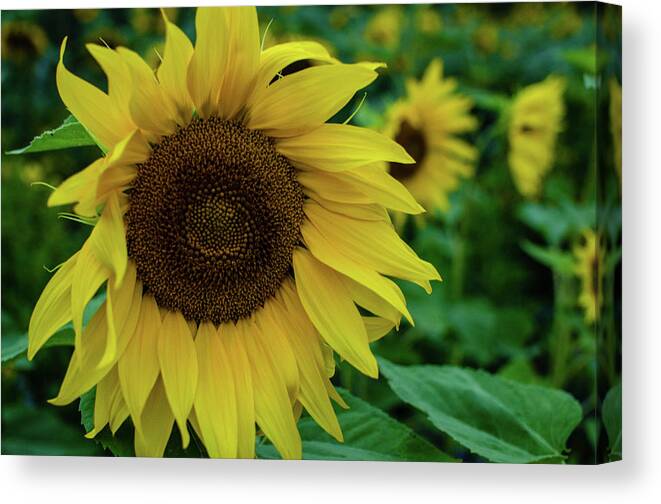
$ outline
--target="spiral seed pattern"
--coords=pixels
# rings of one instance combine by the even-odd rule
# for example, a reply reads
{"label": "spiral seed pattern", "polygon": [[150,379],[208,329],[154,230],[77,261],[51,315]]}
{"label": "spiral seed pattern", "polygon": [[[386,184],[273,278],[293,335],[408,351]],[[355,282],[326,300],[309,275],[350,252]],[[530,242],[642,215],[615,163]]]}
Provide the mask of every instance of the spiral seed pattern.
{"label": "spiral seed pattern", "polygon": [[303,191],[296,179],[296,169],[282,156],[276,152],[273,141],[258,131],[250,130],[238,123],[213,117],[205,120],[198,119],[156,144],[149,159],[138,166],[137,175],[129,195],[129,208],[126,215],[128,253],[136,264],[138,275],[147,290],[152,293],[161,307],[182,313],[187,319],[218,324],[248,317],[276,293],[285,277],[290,274],[293,248],[300,240],[300,226],[303,220]]}

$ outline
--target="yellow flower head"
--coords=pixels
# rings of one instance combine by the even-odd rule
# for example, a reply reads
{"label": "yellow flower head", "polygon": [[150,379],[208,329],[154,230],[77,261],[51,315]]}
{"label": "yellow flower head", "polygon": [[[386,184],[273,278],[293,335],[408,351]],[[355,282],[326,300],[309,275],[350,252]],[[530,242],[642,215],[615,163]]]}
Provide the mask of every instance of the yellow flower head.
{"label": "yellow flower head", "polygon": [[461,177],[473,176],[477,150],[457,135],[476,129],[477,120],[468,113],[472,105],[471,101],[455,92],[457,85],[453,79],[443,78],[441,60],[434,60],[429,65],[420,81],[411,80],[407,82],[407,96],[393,104],[388,113],[388,120],[384,133],[404,147],[415,161],[414,165],[392,162],[387,165],[391,175],[406,187],[428,212],[437,209],[445,212],[449,206],[449,195],[457,186]]}
{"label": "yellow flower head", "polygon": [[[412,162],[401,146],[376,132],[350,125],[326,123],[361,89],[376,79],[378,63],[341,64],[318,43],[294,42],[261,49],[256,9],[246,8],[198,8],[195,45],[167,19],[163,60],[156,73],[132,50],[88,44],[88,50],[108,76],[108,94],[71,73],[63,62],[66,40],[62,44],[56,81],[63,102],[107,153],[62,183],[50,196],[49,205],[74,204],[77,214],[96,221],[88,240],[56,271],[37,303],[30,322],[28,355],[31,359],[59,327],[72,320],[76,347],[54,405],[68,404],[96,385],[93,437],[108,424],[114,433],[129,416],[135,428],[135,451],[138,456],[161,456],[175,424],[186,447],[192,427],[212,457],[255,457],[256,424],[285,458],[301,458],[301,440],[295,423],[302,407],[337,440],[343,439],[330,399],[344,404],[329,380],[334,368],[333,351],[368,376],[376,377],[379,369],[368,344],[398,325],[402,316],[410,319],[402,293],[390,276],[410,280],[430,291],[430,280],[440,279],[434,267],[421,259],[396,235],[385,208],[414,213],[422,211],[411,195],[374,162]],[[84,328],[83,309],[100,288],[106,292],[105,302]],[[327,62],[280,77],[280,71],[299,60]]]}
{"label": "yellow flower head", "polygon": [[575,246],[573,251],[575,259],[575,272],[581,282],[581,289],[578,300],[578,304],[585,310],[585,319],[589,324],[596,320],[602,305],[602,276],[604,257],[604,252],[600,244],[598,235],[592,230],[584,230],[582,237],[583,243]]}
{"label": "yellow flower head", "polygon": [[528,86],[519,92],[512,103],[509,130],[509,165],[516,187],[523,196],[530,198],[536,198],[541,191],[543,178],[552,168],[554,160],[557,135],[561,131],[565,110],[563,99],[565,84],[561,77],[550,76],[545,81]]}
{"label": "yellow flower head", "polygon": [[614,166],[621,181],[622,175],[622,91],[621,87],[615,78],[611,78],[609,82],[610,100],[610,128],[613,140],[614,160]]}
{"label": "yellow flower head", "polygon": [[398,5],[388,5],[390,6],[381,7],[377,13],[370,19],[365,30],[365,38],[370,42],[391,49],[395,47],[399,43],[403,17],[402,7]]}
{"label": "yellow flower head", "polygon": [[48,42],[45,32],[38,25],[25,21],[9,21],[2,24],[2,59],[8,59],[18,63],[30,63],[43,54]]}

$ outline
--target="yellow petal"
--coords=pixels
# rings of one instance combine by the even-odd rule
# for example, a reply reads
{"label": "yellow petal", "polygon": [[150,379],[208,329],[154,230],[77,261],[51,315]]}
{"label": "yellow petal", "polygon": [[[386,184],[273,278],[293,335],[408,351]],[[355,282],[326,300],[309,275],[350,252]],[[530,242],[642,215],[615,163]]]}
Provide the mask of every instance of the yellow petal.
{"label": "yellow petal", "polygon": [[100,382],[96,386],[94,413],[94,428],[84,436],[88,438],[92,438],[102,431],[105,426],[110,422],[112,409],[120,402],[117,397],[118,393],[121,397],[121,392],[118,381],[116,367],[113,367]]}
{"label": "yellow petal", "polygon": [[189,64],[187,76],[187,84],[190,95],[197,112],[201,117],[206,118],[216,112],[218,107],[217,101],[221,90],[227,57],[227,28],[224,8],[205,7],[197,9],[195,22],[196,30],[196,39],[195,48]]}
{"label": "yellow petal", "polygon": [[301,228],[301,232],[308,248],[315,258],[364,287],[407,318],[413,326],[413,320],[406,307],[405,299],[398,286],[391,280],[382,276],[372,267],[366,266],[345,255],[344,250],[333,246],[312,222],[305,222]]}
{"label": "yellow petal", "polygon": [[369,129],[345,124],[324,124],[312,131],[296,137],[279,139],[276,145],[278,152],[297,165],[333,172],[351,170],[373,162],[384,161],[403,163],[414,163],[414,161],[399,144],[381,134]]}
{"label": "yellow petal", "polygon": [[66,46],[67,38],[65,37],[61,45],[60,56],[56,73],[56,78],[58,90],[63,102],[73,115],[107,151],[134,128],[128,118],[124,116],[107,94],[70,72],[64,65],[63,58]]}
{"label": "yellow petal", "polygon": [[186,423],[187,418],[193,406],[198,380],[198,365],[195,345],[187,322],[180,313],[167,311],[162,322],[162,330],[157,344],[161,374],[170,406],[180,430],[184,449],[188,446],[190,438]]}
{"label": "yellow petal", "polygon": [[159,67],[157,73],[158,79],[166,97],[172,102],[176,111],[176,119],[178,124],[185,125],[190,121],[193,110],[193,103],[188,92],[187,81],[188,66],[193,54],[193,46],[188,38],[181,29],[166,19],[165,23],[166,29],[166,38],[162,63]]}
{"label": "yellow petal", "polygon": [[306,60],[311,60],[329,63],[334,60],[323,45],[316,42],[308,41],[296,41],[276,45],[265,50],[261,53],[260,62],[256,80],[255,89],[251,101],[266,90],[278,73],[291,64],[297,61]]}
{"label": "yellow petal", "polygon": [[256,419],[263,432],[272,442],[283,458],[288,459],[300,459],[302,455],[301,439],[296,424],[285,381],[278,367],[273,365],[257,334],[259,330],[254,323],[247,321],[239,321],[238,328],[242,332],[241,341],[245,346],[251,367],[254,393]]}
{"label": "yellow petal", "polygon": [[374,378],[378,377],[378,368],[376,360],[370,350],[366,332],[358,310],[352,300],[351,295],[339,274],[314,258],[307,249],[297,248],[293,254],[293,264],[297,289],[302,304],[311,321],[328,344],[351,364],[365,374]]}
{"label": "yellow petal", "polygon": [[71,287],[74,269],[77,259],[77,254],[73,254],[57,271],[45,287],[36,304],[30,319],[28,334],[28,359],[32,360],[41,347],[49,340],[52,335],[72,318],[71,305]]}
{"label": "yellow petal", "polygon": [[392,322],[386,319],[378,317],[362,317],[368,336],[369,341],[372,342],[376,341],[388,334],[395,326]]}
{"label": "yellow petal", "polygon": [[[100,158],[84,169],[68,178],[49,196],[48,203],[49,207],[73,203],[80,201],[91,195],[95,194],[97,185],[98,179],[105,166],[105,162],[104,158]],[[92,210],[82,214],[88,216],[95,216],[96,212]]]}
{"label": "yellow petal", "polygon": [[158,379],[153,388],[143,410],[140,423],[144,427],[141,432],[135,431],[134,445],[136,456],[141,457],[162,457],[171,433],[174,421],[174,417],[165,394],[165,390],[162,379]]}
{"label": "yellow petal", "polygon": [[114,105],[122,114],[130,125],[133,123],[129,111],[129,105],[133,83],[129,69],[119,54],[115,50],[95,44],[87,44],[86,47],[90,53],[99,64],[107,76],[108,80],[108,94]]}
{"label": "yellow petal", "polygon": [[325,387],[323,361],[320,344],[320,336],[308,318],[294,290],[290,288],[284,288],[280,291],[286,290],[283,297],[283,301],[285,305],[282,321],[285,326],[286,335],[291,345],[299,367],[300,383],[300,394],[299,399],[305,408],[320,426],[339,441],[343,441],[342,433]]}
{"label": "yellow petal", "polygon": [[251,366],[242,340],[243,332],[236,326],[225,324],[219,334],[230,358],[236,392],[237,406],[238,438],[238,458],[255,458],[255,438],[256,434],[255,421],[255,408]]}
{"label": "yellow petal", "polygon": [[244,108],[253,88],[260,57],[260,38],[256,7],[230,7],[225,10],[228,29],[228,48],[227,65],[219,102],[220,116],[232,120]]}
{"label": "yellow petal", "polygon": [[396,233],[393,227],[384,223],[372,221],[359,221],[337,214],[329,212],[316,203],[308,202],[305,206],[306,216],[325,238],[332,243],[348,257],[361,264],[368,266],[385,275],[406,279],[421,285],[427,292],[431,292],[430,280],[440,280],[440,276],[433,265],[419,258],[415,253]]}
{"label": "yellow petal", "polygon": [[257,96],[252,104],[248,126],[252,129],[262,129],[268,136],[277,137],[294,136],[318,127],[340,110],[348,103],[356,92],[371,83],[378,76],[375,71],[358,64],[350,65],[315,65],[314,66],[287,76],[271,84],[264,92]]}
{"label": "yellow petal", "polygon": [[137,431],[141,431],[142,427],[140,422],[142,411],[158,377],[160,368],[158,357],[158,340],[161,335],[161,320],[157,304],[152,296],[148,295],[143,298],[139,318],[134,336],[119,359],[118,364],[118,372],[119,380],[128,409]]}
{"label": "yellow petal", "polygon": [[119,199],[117,193],[112,193],[109,197],[103,212],[98,222],[95,226],[90,236],[89,242],[91,251],[102,265],[113,274],[117,287],[120,287],[123,280],[127,265],[128,260],[127,249],[123,216],[119,204]]}
{"label": "yellow petal", "polygon": [[[134,327],[125,331],[125,326],[130,317],[136,284],[136,271],[132,263],[127,272],[126,277],[120,287],[113,276],[109,279],[107,285],[106,308],[108,330],[105,351],[97,365],[99,367],[104,367],[109,364],[116,361],[123,351],[127,344],[129,336],[128,332],[134,332]],[[120,349],[120,341],[123,337],[122,347]]]}
{"label": "yellow petal", "polygon": [[[365,287],[361,284],[348,277],[343,279],[355,303],[376,315],[390,321],[393,325],[398,326],[402,315],[400,311],[384,300],[372,290]],[[404,308],[407,318],[412,318],[404,306]],[[404,299],[400,292],[398,297]]]}
{"label": "yellow petal", "polygon": [[176,126],[172,112],[166,105],[163,94],[153,71],[138,54],[121,46],[117,51],[129,69],[132,80],[132,94],[129,104],[129,110],[135,124],[142,130],[158,136],[171,134]]}
{"label": "yellow petal", "polygon": [[231,360],[222,341],[224,329],[231,330],[233,323],[222,325],[220,337],[212,322],[203,322],[199,328],[195,342],[199,372],[199,380],[194,403],[195,413],[202,438],[210,457],[236,458],[238,449],[238,434],[237,397]]}

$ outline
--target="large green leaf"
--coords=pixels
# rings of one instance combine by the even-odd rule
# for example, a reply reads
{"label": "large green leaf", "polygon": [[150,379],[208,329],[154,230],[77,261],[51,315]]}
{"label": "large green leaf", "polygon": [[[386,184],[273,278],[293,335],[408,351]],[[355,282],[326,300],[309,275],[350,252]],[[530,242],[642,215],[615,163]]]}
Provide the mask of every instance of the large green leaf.
{"label": "large green leaf", "polygon": [[381,370],[388,380],[393,391],[404,401],[426,413],[435,426],[475,453],[495,462],[518,463],[561,462],[565,457],[563,453],[568,437],[581,420],[581,408],[577,401],[563,391],[532,385],[528,385],[490,375],[485,372],[449,366],[398,366],[380,358]]}
{"label": "large green leaf", "polygon": [[[374,407],[344,390],[340,390],[340,393],[349,406],[349,410],[339,410],[337,415],[344,435],[344,443],[339,443],[326,433],[309,417],[302,419],[299,423],[299,428],[303,442],[303,458],[310,460],[351,460],[374,461],[427,461],[450,462],[457,461],[436,448],[405,425],[395,420],[382,411]],[[260,444],[257,448],[259,458],[280,458],[275,449],[269,444]]]}
{"label": "large green leaf", "polygon": [[77,455],[81,456],[99,454],[99,449],[95,444],[84,437],[81,429],[77,429],[66,423],[57,415],[54,409],[49,407],[37,408],[14,404],[4,404],[2,408],[2,454],[29,455]]}
{"label": "large green leaf", "polygon": [[69,116],[59,127],[52,130],[48,130],[37,136],[25,147],[7,152],[7,154],[22,154],[65,149],[74,147],[91,146],[97,145],[92,137],[83,126],[73,116]]}
{"label": "large green leaf", "polygon": [[611,461],[622,460],[622,388],[620,383],[618,385],[609,390],[604,399],[602,406],[602,419],[606,429],[609,441],[610,457]]}

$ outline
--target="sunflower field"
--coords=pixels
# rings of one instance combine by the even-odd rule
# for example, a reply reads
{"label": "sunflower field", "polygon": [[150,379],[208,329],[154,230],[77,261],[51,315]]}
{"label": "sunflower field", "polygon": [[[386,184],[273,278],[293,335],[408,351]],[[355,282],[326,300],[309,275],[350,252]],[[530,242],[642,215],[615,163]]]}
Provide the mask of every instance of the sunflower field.
{"label": "sunflower field", "polygon": [[248,458],[393,461],[596,464],[621,460],[621,187],[621,9],[604,3],[565,3],[285,6],[251,9],[135,8],[2,12],[2,454]]}

